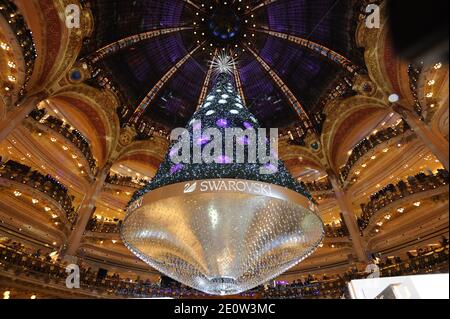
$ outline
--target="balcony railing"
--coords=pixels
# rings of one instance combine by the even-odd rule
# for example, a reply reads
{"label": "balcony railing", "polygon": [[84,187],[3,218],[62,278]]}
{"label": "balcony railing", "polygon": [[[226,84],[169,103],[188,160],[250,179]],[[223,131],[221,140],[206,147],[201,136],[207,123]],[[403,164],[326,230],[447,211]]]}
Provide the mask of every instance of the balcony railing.
{"label": "balcony railing", "polygon": [[439,188],[449,184],[449,172],[445,170],[440,170],[434,175],[428,175],[421,173],[415,176],[410,176],[407,181],[401,181],[395,185],[391,184],[371,196],[370,201],[361,205],[362,213],[360,218],[358,218],[358,224],[361,231],[367,228],[371,219],[377,212],[395,202],[402,199],[415,194]]}
{"label": "balcony railing", "polygon": [[[369,275],[365,272],[349,271],[342,276],[334,276],[329,279],[318,280],[314,276],[310,276],[305,282],[295,283],[285,286],[278,286],[275,288],[271,288],[263,292],[263,298],[280,299],[313,298],[323,298],[328,297],[339,298],[346,293],[347,282],[357,279],[365,279]],[[432,273],[448,272],[448,261],[449,245],[438,248],[424,255],[416,257],[407,261],[397,263],[383,264],[379,265],[380,269],[381,277],[402,276]]]}
{"label": "balcony railing", "polygon": [[31,31],[29,30],[24,18],[20,13],[16,5],[12,1],[8,0],[0,0],[0,13],[8,23],[11,29],[15,35],[18,43],[21,48],[25,66],[25,76],[24,83],[22,87],[19,92],[19,96],[25,95],[26,91],[26,86],[31,78],[33,72],[35,61],[37,56],[34,42]]}
{"label": "balcony railing", "polygon": [[46,109],[42,109],[38,110],[33,110],[28,117],[49,128],[57,133],[61,135],[71,142],[76,148],[78,148],[83,155],[86,159],[89,165],[89,168],[94,176],[98,170],[97,161],[93,156],[90,145],[86,138],[78,131],[70,127],[70,125],[66,124],[61,120],[55,117],[46,115]]}
{"label": "balcony railing", "polygon": [[75,223],[77,215],[73,206],[73,198],[70,196],[66,187],[50,175],[45,176],[36,171],[31,171],[30,167],[21,164],[13,161],[9,161],[6,163],[0,163],[0,178],[11,180],[30,187],[43,193],[58,202],[65,212],[67,219],[70,223]]}
{"label": "balcony railing", "polygon": [[148,181],[147,181],[143,179],[133,179],[132,177],[126,176],[112,175],[108,175],[105,182],[108,184],[126,187],[132,188],[139,189],[147,185]]}
{"label": "balcony railing", "polygon": [[309,182],[307,183],[301,182],[302,186],[308,190],[311,193],[316,192],[314,193],[323,192],[328,192],[333,190],[333,188],[331,183],[328,179],[324,179],[326,180],[320,181]]}
{"label": "balcony railing", "polygon": [[325,225],[325,229],[326,237],[329,238],[341,238],[349,236],[348,230],[347,229],[343,222],[341,222],[340,225]]}
{"label": "balcony railing", "polygon": [[[192,297],[206,297],[206,294],[177,284],[172,287],[163,288],[147,280],[134,281],[122,278],[118,275],[108,276],[102,280],[96,271],[80,266],[81,291],[88,293],[93,293],[97,296],[105,295],[128,298],[171,297],[175,298]],[[15,277],[23,275],[23,278],[34,278],[42,280],[43,284],[53,283],[60,286],[62,291],[67,289],[65,283],[67,278],[66,265],[58,262],[53,262],[44,257],[38,257],[25,251],[21,248],[13,248],[0,244],[0,257],[2,261],[0,268],[5,273]],[[356,272],[347,272],[342,276],[333,276],[329,278],[318,279],[310,274],[304,282],[299,281],[292,284],[266,289],[259,287],[240,295],[244,297],[283,298],[311,298],[338,297],[344,295],[346,284],[349,280],[366,278],[368,274]],[[448,255],[449,247],[446,245],[405,262],[379,265],[382,277],[438,272],[448,267]]]}
{"label": "balcony railing", "polygon": [[406,122],[402,121],[394,128],[390,127],[366,138],[359,142],[354,148],[352,152],[345,165],[341,168],[340,172],[343,180],[347,180],[350,176],[350,172],[357,162],[368,153],[379,145],[385,142],[402,135],[410,129]]}
{"label": "balcony railing", "polygon": [[89,231],[97,233],[105,233],[116,234],[120,233],[121,225],[122,225],[122,221],[112,222],[108,222],[100,221],[95,218],[94,218],[89,221],[89,222],[86,229]]}

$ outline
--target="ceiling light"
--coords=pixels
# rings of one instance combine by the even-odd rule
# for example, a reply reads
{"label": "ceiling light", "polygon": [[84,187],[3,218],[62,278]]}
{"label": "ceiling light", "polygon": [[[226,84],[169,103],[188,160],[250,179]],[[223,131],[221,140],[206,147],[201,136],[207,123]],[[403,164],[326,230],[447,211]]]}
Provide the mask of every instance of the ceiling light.
{"label": "ceiling light", "polygon": [[35,199],[32,199],[32,203],[35,204],[39,203],[39,200]]}
{"label": "ceiling light", "polygon": [[391,94],[388,99],[389,99],[389,102],[394,103],[398,102],[400,99],[399,95],[394,93],[395,94]]}
{"label": "ceiling light", "polygon": [[405,208],[399,208],[396,210],[400,213],[403,213],[405,210]]}
{"label": "ceiling light", "polygon": [[22,193],[18,191],[14,191],[14,195],[17,197],[23,196],[22,195]]}
{"label": "ceiling light", "polygon": [[421,202],[419,200],[417,203],[416,201],[413,205],[417,207],[420,207],[421,206]]}
{"label": "ceiling light", "polygon": [[47,212],[51,211],[51,208],[50,207],[46,207],[43,209]]}
{"label": "ceiling light", "polygon": [[7,51],[10,50],[9,44],[8,46],[6,43],[2,42],[0,42],[0,48],[2,48],[2,49]]}

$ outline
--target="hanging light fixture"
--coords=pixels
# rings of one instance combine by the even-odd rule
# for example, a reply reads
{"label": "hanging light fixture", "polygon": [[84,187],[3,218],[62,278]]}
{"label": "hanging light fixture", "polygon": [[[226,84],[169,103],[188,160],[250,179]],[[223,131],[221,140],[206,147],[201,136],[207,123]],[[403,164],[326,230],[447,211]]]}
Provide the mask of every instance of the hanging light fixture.
{"label": "hanging light fixture", "polygon": [[[210,145],[215,140],[206,134],[196,135],[196,130],[201,125],[205,128],[213,128],[223,132],[228,128],[239,128],[257,131],[260,127],[255,117],[245,108],[232,83],[232,77],[224,68],[223,63],[219,63],[220,69],[215,84],[201,108],[195,113],[184,134],[171,144],[170,148],[154,179],[144,188],[135,193],[129,205],[121,232],[123,242],[139,258],[162,273],[188,286],[212,295],[233,295],[252,289],[280,275],[312,254],[324,238],[324,228],[311,195],[291,176],[281,161],[277,160],[278,165],[250,161],[249,151],[246,147],[245,161],[239,163],[237,159],[222,153],[215,154]],[[174,158],[180,155],[180,141],[186,137],[189,145],[208,153],[214,160],[208,163],[203,158],[196,162],[192,152],[188,162],[174,162]],[[243,138],[240,143],[248,146],[250,140]],[[265,144],[269,147],[269,140],[264,133]],[[220,140],[218,145],[224,145],[226,141]]]}

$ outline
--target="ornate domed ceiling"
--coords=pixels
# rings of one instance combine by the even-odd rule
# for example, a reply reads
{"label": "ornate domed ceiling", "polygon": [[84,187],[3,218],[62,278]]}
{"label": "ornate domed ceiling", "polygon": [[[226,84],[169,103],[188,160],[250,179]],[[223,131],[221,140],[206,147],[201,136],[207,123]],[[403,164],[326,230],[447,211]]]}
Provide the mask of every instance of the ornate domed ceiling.
{"label": "ornate domed ceiling", "polygon": [[155,30],[164,30],[163,34],[124,44],[119,50],[105,54],[95,65],[104,72],[121,91],[129,109],[123,121],[129,121],[134,112],[136,123],[158,124],[168,129],[185,125],[196,109],[203,87],[208,84],[209,61],[219,49],[235,56],[238,63],[236,70],[245,99],[251,110],[265,126],[272,127],[286,127],[293,125],[313,126],[319,132],[323,118],[320,101],[351,73],[340,58],[353,65],[361,65],[359,51],[355,48],[352,30],[357,26],[353,8],[355,1],[311,0],[228,1],[172,0],[92,0],[86,2],[94,14],[95,30],[91,38],[86,41],[83,53],[87,60],[99,49],[126,38]]}

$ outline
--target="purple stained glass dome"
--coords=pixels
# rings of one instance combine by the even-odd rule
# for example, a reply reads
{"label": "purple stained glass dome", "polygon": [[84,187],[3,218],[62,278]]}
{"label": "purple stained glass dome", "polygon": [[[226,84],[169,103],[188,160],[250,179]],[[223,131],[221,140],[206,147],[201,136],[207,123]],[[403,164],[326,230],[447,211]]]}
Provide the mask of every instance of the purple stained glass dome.
{"label": "purple stained glass dome", "polygon": [[359,62],[355,41],[348,31],[356,27],[359,10],[353,0],[343,0],[336,7],[333,0],[285,0],[263,1],[246,0],[217,5],[217,1],[139,0],[131,2],[127,0],[90,0],[90,4],[94,17],[96,27],[92,36],[83,49],[85,55],[121,39],[153,30],[163,30],[171,28],[183,28],[175,32],[164,32],[160,35],[142,40],[106,56],[98,64],[109,76],[122,93],[130,108],[121,121],[126,122],[137,107],[155,87],[155,93],[138,122],[138,128],[145,132],[152,123],[157,123],[168,129],[184,126],[196,110],[208,70],[209,62],[217,49],[232,50],[238,61],[238,71],[246,104],[264,126],[281,128],[297,124],[299,116],[287,95],[282,91],[281,87],[249,49],[254,51],[282,80],[302,106],[314,126],[320,128],[321,116],[320,98],[333,86],[335,79],[346,76],[346,71],[333,56],[327,58],[317,50],[268,34],[268,31],[291,35],[314,42],[355,62]]}

